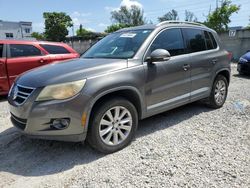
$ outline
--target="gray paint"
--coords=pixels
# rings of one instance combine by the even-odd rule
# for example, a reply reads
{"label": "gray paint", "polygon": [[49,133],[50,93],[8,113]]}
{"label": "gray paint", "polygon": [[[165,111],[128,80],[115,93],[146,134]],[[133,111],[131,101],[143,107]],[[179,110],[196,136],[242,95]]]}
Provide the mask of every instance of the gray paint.
{"label": "gray paint", "polygon": [[[50,65],[27,72],[16,80],[16,84],[37,88],[23,105],[17,106],[13,100],[13,94],[11,91],[8,98],[11,113],[20,118],[28,120],[24,133],[41,137],[49,136],[50,140],[54,134],[55,139],[75,141],[79,141],[79,136],[75,139],[71,135],[82,135],[82,140],[85,139],[88,127],[89,117],[94,104],[105,95],[118,91],[129,90],[133,92],[139,99],[141,114],[140,120],[142,119],[193,101],[208,97],[215,77],[220,71],[225,70],[229,73],[230,69],[229,61],[227,57],[227,53],[223,48],[217,37],[219,47],[213,50],[188,54],[172,57],[167,61],[152,63],[147,63],[145,60],[148,48],[157,34],[166,29],[173,28],[196,28],[210,31],[216,36],[215,32],[205,27],[186,24],[167,24],[156,27],[152,25],[151,26],[139,27],[139,29],[144,29],[153,28],[154,30],[146,40],[133,58],[128,60],[114,59],[78,59]],[[64,100],[40,102],[34,102],[37,97],[44,86],[49,85],[79,80],[82,79],[88,79],[82,91],[76,96],[70,99]],[[72,119],[70,125],[67,129],[58,131],[49,130],[49,121],[54,118],[68,118]],[[81,118],[83,113],[87,113],[87,124],[83,127],[81,124]],[[183,70],[184,64],[188,64],[191,68]]]}

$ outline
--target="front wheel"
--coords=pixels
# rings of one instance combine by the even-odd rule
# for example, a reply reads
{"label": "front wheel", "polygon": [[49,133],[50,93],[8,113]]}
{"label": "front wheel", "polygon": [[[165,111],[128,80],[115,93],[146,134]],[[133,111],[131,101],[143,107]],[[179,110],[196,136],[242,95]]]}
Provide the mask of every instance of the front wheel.
{"label": "front wheel", "polygon": [[99,151],[103,153],[110,153],[115,152],[125,147],[130,143],[134,136],[138,123],[138,118],[137,111],[133,104],[125,99],[121,98],[116,98],[109,101],[104,102],[101,106],[94,110],[91,121],[87,139],[91,146]]}
{"label": "front wheel", "polygon": [[218,75],[215,80],[214,82],[210,96],[208,99],[208,106],[216,109],[219,108],[221,108],[224,104],[226,100],[228,92],[228,82],[224,75]]}

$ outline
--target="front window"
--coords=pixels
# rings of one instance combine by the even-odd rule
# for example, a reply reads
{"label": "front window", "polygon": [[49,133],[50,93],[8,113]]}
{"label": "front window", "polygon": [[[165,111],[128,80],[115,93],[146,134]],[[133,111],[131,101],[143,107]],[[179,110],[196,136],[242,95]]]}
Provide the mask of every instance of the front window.
{"label": "front window", "polygon": [[11,44],[10,47],[10,53],[12,58],[21,57],[37,56],[41,56],[42,54],[42,53],[39,49],[32,45],[20,44]]}
{"label": "front window", "polygon": [[114,33],[109,35],[97,43],[86,52],[84,53],[82,57],[85,58],[112,58],[125,59],[132,58],[136,53],[140,47],[152,31],[153,30],[144,30],[125,31]]}

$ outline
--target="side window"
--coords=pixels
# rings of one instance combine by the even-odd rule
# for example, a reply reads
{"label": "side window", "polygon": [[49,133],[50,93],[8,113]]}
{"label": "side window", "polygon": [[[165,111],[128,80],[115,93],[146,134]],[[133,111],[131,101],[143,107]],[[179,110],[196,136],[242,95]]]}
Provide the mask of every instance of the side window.
{"label": "side window", "polygon": [[42,55],[42,53],[39,49],[32,45],[20,44],[10,44],[10,51],[11,57],[25,57],[34,56],[38,56]]}
{"label": "side window", "polygon": [[54,45],[41,44],[40,46],[44,48],[48,53],[53,54],[68,54],[70,53],[67,49],[62,46]]}
{"label": "side window", "polygon": [[189,50],[192,54],[192,52],[197,52],[206,50],[206,46],[203,34],[203,31],[196,29],[184,29],[187,43],[188,45]]}
{"label": "side window", "polygon": [[150,53],[157,49],[163,49],[168,50],[171,56],[175,56],[180,55],[185,53],[185,46],[183,40],[181,29],[169,29],[160,33],[157,37],[152,44],[148,53]]}
{"label": "side window", "polygon": [[3,56],[3,44],[0,44],[0,58],[4,57]]}
{"label": "side window", "polygon": [[214,49],[212,40],[209,35],[207,31],[204,31],[204,34],[206,42],[207,50],[209,50]]}
{"label": "side window", "polygon": [[212,33],[209,32],[210,37],[212,40],[213,46],[215,50],[217,47],[218,46],[216,41]]}

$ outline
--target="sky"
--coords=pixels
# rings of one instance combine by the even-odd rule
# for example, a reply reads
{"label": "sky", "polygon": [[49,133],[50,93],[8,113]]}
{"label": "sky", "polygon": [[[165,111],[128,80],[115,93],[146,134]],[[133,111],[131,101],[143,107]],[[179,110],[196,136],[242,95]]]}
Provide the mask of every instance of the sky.
{"label": "sky", "polygon": [[[113,10],[117,10],[121,6],[131,7],[131,5],[136,5],[141,7],[144,11],[147,21],[152,21],[153,23],[157,23],[157,18],[163,15],[172,9],[178,10],[180,20],[184,20],[185,18],[184,14],[186,10],[192,11],[195,14],[199,21],[204,21],[210,10],[214,10],[216,6],[216,0],[143,0],[21,0],[0,0],[0,20],[9,21],[31,21],[33,24],[33,31],[40,32],[44,32],[44,25],[43,12],[64,12],[71,16],[74,23],[74,32],[78,29],[80,24],[82,24],[84,28],[94,31],[101,32],[105,30],[107,26],[112,23],[110,18],[111,16],[110,12]],[[249,20],[250,16],[250,0],[232,0],[233,3],[241,6],[239,13],[232,16],[230,26],[247,26],[250,22]],[[69,34],[72,35],[73,31],[71,28]]]}

